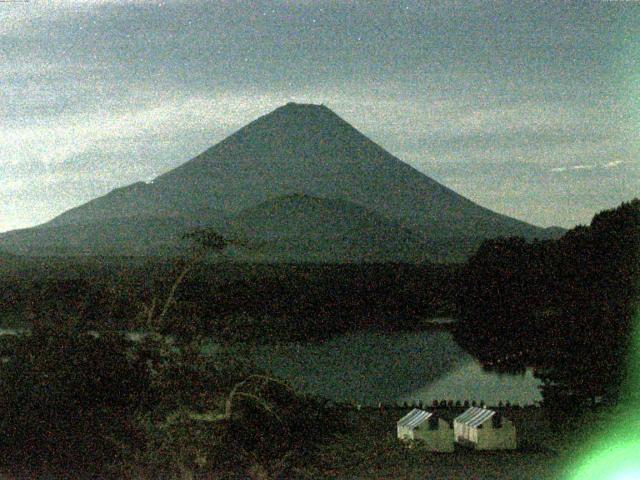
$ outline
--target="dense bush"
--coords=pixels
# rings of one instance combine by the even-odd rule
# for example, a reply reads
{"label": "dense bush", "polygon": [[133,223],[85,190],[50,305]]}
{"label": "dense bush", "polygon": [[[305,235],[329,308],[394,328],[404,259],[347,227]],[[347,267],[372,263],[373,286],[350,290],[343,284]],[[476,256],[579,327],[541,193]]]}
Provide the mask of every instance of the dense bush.
{"label": "dense bush", "polygon": [[119,334],[81,331],[78,321],[60,322],[55,326],[35,328],[31,334],[18,337],[5,350],[4,362],[0,364],[0,407],[3,413],[0,417],[0,452],[5,468],[31,477],[36,476],[140,478],[220,478],[252,472],[265,478],[274,478],[294,468],[302,468],[315,447],[339,430],[339,422],[318,402],[298,395],[287,384],[260,371],[239,352],[223,348],[203,354],[203,342],[197,338],[182,342],[154,332],[136,343]]}
{"label": "dense bush", "polygon": [[120,450],[111,439],[126,436],[133,444],[139,440],[133,419],[137,411],[150,407],[152,396],[149,383],[141,365],[127,355],[128,348],[127,341],[119,335],[105,335],[98,338],[63,326],[60,330],[48,329],[34,329],[30,335],[17,337],[11,352],[5,351],[4,361],[0,366],[0,408],[3,413],[0,417],[2,460],[13,465],[20,464],[36,469],[47,464],[51,469],[64,471],[76,466],[86,471],[100,470],[120,459]]}
{"label": "dense bush", "polygon": [[455,339],[492,368],[511,373],[522,371],[526,365],[537,367],[535,373],[543,382],[542,391],[545,403],[561,407],[568,405],[578,408],[602,395],[614,400],[619,397],[624,379],[632,328],[632,319],[638,306],[640,279],[640,200],[636,199],[617,208],[597,213],[588,227],[578,226],[556,241],[526,243],[522,238],[503,238],[486,241],[461,270],[458,300],[461,310],[461,320],[455,328]]}

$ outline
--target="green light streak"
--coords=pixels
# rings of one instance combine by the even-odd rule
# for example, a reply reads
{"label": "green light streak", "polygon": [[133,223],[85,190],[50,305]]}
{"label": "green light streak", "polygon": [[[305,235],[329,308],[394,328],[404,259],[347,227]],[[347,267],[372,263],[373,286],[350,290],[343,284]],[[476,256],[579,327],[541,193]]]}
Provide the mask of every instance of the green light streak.
{"label": "green light streak", "polygon": [[570,480],[640,480],[640,412],[637,408],[639,404],[638,400],[640,389],[640,311],[635,318],[635,327],[633,333],[633,345],[631,345],[625,386],[622,403],[607,413],[607,427],[592,431],[590,441],[586,442],[577,456],[579,460],[568,467],[565,479]]}
{"label": "green light streak", "polygon": [[570,469],[570,473],[566,478],[570,480],[613,480],[640,479],[640,440],[638,436],[638,417],[635,417],[635,428],[627,426],[622,430],[611,431],[601,436],[599,445],[582,457],[577,466]]}
{"label": "green light streak", "polygon": [[[569,462],[562,478],[569,480],[640,480],[640,303],[640,285],[636,285],[636,306],[631,338],[626,365],[622,367],[626,369],[620,404],[603,414],[606,426],[593,428],[585,441],[577,451],[569,452],[576,460]],[[617,33],[617,43],[621,48],[612,54],[611,66],[615,76],[620,103],[625,106],[630,135],[628,147],[632,153],[632,161],[640,162],[640,137],[638,133],[640,126],[640,38],[637,34],[640,27],[640,10],[634,4],[621,4],[616,8],[623,8],[624,12]]]}

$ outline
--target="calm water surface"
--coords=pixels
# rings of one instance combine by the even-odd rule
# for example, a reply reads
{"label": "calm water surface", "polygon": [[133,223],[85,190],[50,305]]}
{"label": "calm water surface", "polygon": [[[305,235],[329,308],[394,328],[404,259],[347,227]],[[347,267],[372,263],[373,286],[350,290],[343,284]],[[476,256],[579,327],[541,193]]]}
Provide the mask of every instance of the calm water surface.
{"label": "calm water surface", "polygon": [[534,378],[530,370],[520,375],[507,375],[484,371],[476,360],[458,346],[448,331],[385,334],[381,333],[363,333],[344,335],[321,344],[304,344],[294,343],[277,346],[268,346],[258,349],[257,358],[260,365],[287,379],[304,392],[339,401],[351,401],[367,405],[376,405],[380,402],[386,403],[422,401],[428,405],[435,399],[483,401],[490,405],[508,401],[522,405],[533,404],[541,399],[538,387],[540,381]]}
{"label": "calm water surface", "polygon": [[[376,405],[380,403],[400,403],[421,401],[429,406],[434,399],[481,401],[493,406],[501,401],[528,405],[542,400],[538,388],[540,381],[534,378],[530,369],[520,375],[510,375],[484,371],[476,360],[457,345],[451,334],[446,331],[412,333],[365,333],[347,334],[319,344],[292,343],[281,345],[259,347],[256,351],[257,362],[263,367],[288,380],[301,391],[333,400],[354,402],[365,405]],[[0,336],[26,333],[24,329],[0,328]],[[129,339],[140,340],[144,333],[128,332]]]}

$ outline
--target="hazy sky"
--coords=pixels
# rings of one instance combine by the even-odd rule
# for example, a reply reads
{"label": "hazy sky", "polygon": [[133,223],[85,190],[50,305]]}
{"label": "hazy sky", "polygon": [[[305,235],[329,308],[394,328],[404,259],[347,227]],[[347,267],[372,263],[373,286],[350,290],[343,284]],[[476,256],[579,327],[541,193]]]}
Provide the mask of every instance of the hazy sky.
{"label": "hazy sky", "polygon": [[123,185],[152,178],[188,160],[261,114],[289,101],[323,103],[403,161],[486,207],[542,226],[587,223],[595,212],[640,195],[639,129],[640,65],[640,2],[500,3],[391,1],[333,2],[320,0],[269,2],[50,0],[0,2],[0,231],[42,223],[63,211]]}

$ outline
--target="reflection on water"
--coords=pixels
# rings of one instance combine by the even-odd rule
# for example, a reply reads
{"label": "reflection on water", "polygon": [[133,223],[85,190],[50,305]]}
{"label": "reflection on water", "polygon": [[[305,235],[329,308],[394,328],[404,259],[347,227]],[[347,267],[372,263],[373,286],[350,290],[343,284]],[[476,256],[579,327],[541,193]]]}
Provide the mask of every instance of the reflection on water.
{"label": "reflection on water", "polygon": [[444,377],[433,383],[427,385],[401,398],[401,402],[412,402],[419,399],[429,406],[434,399],[440,400],[469,401],[485,402],[489,405],[496,405],[500,402],[509,402],[513,404],[528,405],[542,400],[538,387],[540,381],[534,378],[530,368],[523,374],[517,375],[501,374],[485,371],[477,361],[472,359],[458,369],[449,373]]}
{"label": "reflection on water", "polygon": [[484,371],[479,363],[456,344],[450,333],[444,331],[430,332],[390,334],[374,333],[349,334],[320,344],[291,344],[261,347],[257,356],[260,365],[289,380],[302,391],[339,401],[351,401],[363,404],[376,405],[380,402],[389,403],[421,400],[429,406],[434,399],[473,400],[496,404],[500,401],[523,404],[531,404],[541,399],[537,386],[541,383],[528,371],[521,375],[503,375]]}

